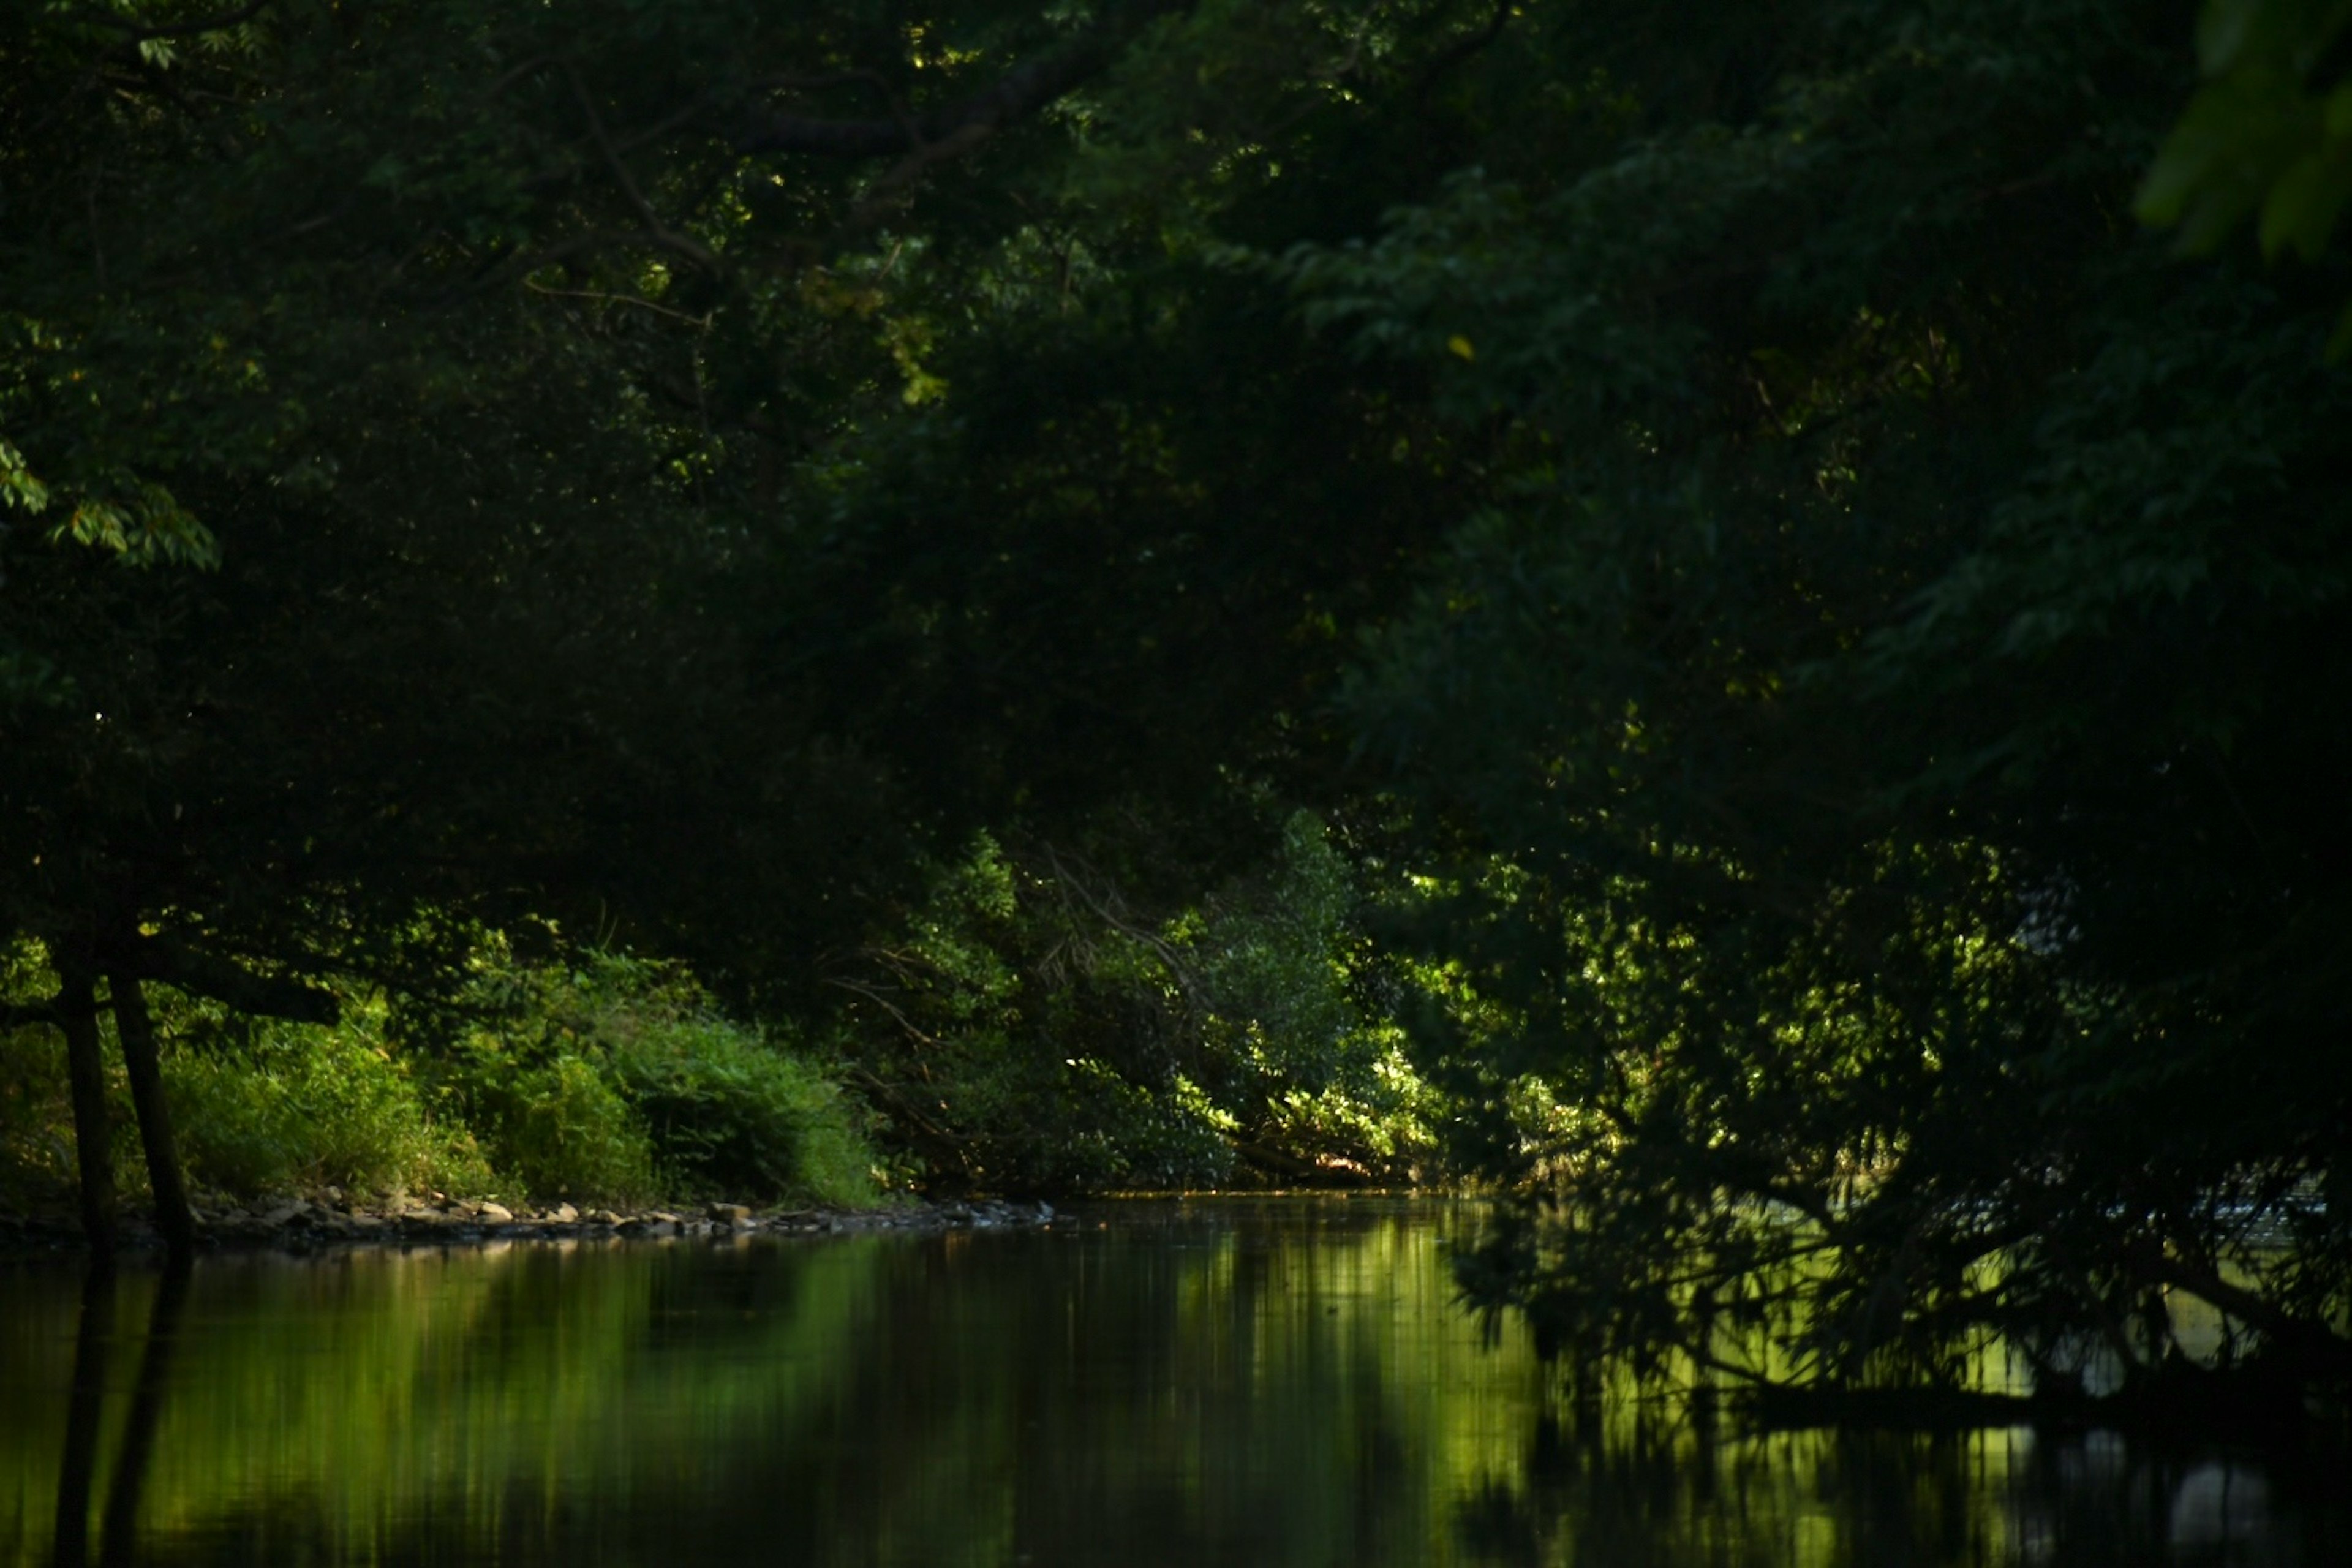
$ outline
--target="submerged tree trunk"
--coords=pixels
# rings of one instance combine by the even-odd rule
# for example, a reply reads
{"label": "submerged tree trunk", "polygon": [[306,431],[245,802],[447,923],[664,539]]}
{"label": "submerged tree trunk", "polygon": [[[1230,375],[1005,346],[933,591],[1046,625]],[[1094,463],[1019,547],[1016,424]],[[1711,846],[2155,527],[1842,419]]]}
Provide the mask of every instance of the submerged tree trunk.
{"label": "submerged tree trunk", "polygon": [[123,972],[110,973],[112,1005],[153,1194],[157,1224],[170,1254],[176,1259],[187,1258],[194,1250],[194,1229],[160,1073],[160,1061],[152,1019],[137,978]]}
{"label": "submerged tree trunk", "polygon": [[110,1254],[115,1244],[116,1198],[110,1144],[110,1130],[92,972],[61,957],[58,963],[61,984],[56,1004],[58,1023],[67,1040],[82,1220],[89,1246],[101,1257]]}

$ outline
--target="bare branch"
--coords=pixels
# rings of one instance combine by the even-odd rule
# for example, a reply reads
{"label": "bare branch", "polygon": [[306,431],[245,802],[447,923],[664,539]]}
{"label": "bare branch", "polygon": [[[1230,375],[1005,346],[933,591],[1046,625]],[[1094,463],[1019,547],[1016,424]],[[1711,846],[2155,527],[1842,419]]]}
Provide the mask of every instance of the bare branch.
{"label": "bare branch", "polygon": [[[1184,997],[1188,1009],[1202,1016],[1213,1011],[1200,994],[1198,980],[1183,955],[1156,932],[1129,921],[1118,902],[1115,889],[1099,895],[1086,884],[1082,877],[1066,867],[1059,853],[1049,844],[1042,847],[1059,888],[1077,898],[1106,927],[1150,948],[1160,958]],[[1087,869],[1079,861],[1079,871]]]}
{"label": "bare branch", "polygon": [[574,299],[595,302],[633,306],[707,331],[712,322],[711,315],[692,316],[635,295],[550,288],[525,278],[525,288],[530,291],[550,297]]}
{"label": "bare branch", "polygon": [[718,257],[698,243],[669,229],[636,185],[611,140],[585,87],[576,70],[567,61],[564,69],[594,142],[624,195],[637,212],[651,237],[660,245],[716,271],[721,267]]}
{"label": "bare branch", "polygon": [[939,1042],[918,1026],[898,1008],[876,989],[861,983],[843,978],[830,978],[824,983],[865,997],[887,1012],[913,1040],[926,1047],[936,1047]]}

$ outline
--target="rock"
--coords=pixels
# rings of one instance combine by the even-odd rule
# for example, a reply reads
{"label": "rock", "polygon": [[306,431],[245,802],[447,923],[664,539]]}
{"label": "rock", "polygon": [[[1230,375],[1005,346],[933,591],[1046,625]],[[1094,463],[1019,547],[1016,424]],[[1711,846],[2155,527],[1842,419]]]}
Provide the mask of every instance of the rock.
{"label": "rock", "polygon": [[545,1216],[555,1223],[567,1225],[576,1223],[580,1217],[579,1212],[569,1201],[560,1204]]}
{"label": "rock", "polygon": [[513,1212],[505,1206],[493,1201],[486,1201],[477,1207],[476,1214],[481,1220],[492,1224],[510,1224],[515,1218]]}
{"label": "rock", "polygon": [[1036,1204],[1036,1215],[1040,1223],[1050,1225],[1054,1220],[1055,1212],[1050,1204],[1041,1201]]}
{"label": "rock", "polygon": [[279,1204],[259,1215],[261,1224],[275,1228],[289,1226],[306,1221],[312,1207],[308,1202],[297,1199]]}
{"label": "rock", "polygon": [[599,1209],[591,1213],[588,1217],[592,1223],[608,1226],[617,1226],[623,1223],[623,1216],[609,1209]]}
{"label": "rock", "polygon": [[712,1221],[730,1225],[742,1225],[751,1222],[752,1211],[746,1205],[722,1203],[709,1205],[706,1213]]}

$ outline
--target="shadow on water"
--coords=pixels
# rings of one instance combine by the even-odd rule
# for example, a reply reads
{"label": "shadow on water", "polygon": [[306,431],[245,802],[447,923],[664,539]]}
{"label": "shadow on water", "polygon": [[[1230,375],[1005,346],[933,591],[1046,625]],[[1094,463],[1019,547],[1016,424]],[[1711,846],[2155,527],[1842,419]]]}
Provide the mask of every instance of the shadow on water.
{"label": "shadow on water", "polygon": [[1050,1234],[887,1237],[721,1247],[649,1244],[211,1259],[175,1278],[0,1272],[0,1561],[130,1563],[1024,1564],[1479,1565],[1524,1568],[1879,1568],[1997,1563],[2317,1565],[2352,1560],[2352,1525],[2324,1461],[2279,1451],[2132,1447],[2103,1435],[1771,1432],[1622,1394],[1565,1401],[1514,1332],[1491,1348],[1454,1305],[1443,1257],[1453,1209],[1357,1202],[1121,1206]]}

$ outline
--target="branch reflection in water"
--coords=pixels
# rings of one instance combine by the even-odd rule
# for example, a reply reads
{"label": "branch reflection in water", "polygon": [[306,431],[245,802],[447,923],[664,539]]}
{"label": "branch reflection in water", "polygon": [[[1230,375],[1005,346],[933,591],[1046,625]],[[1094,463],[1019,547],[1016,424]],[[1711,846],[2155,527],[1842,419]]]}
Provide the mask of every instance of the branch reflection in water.
{"label": "branch reflection in water", "polygon": [[1492,1347],[1454,1303],[1444,1245],[1477,1220],[1473,1205],[1361,1200],[1109,1204],[1048,1233],[519,1247],[205,1259],[191,1275],[89,1275],[17,1265],[0,1277],[0,1557],[86,1565],[97,1498],[99,1561],[910,1564],[1459,1564],[1863,1568],[1988,1563],[2314,1564],[2352,1560],[2352,1525],[2323,1458],[2189,1446],[2147,1451],[2104,1434],[1753,1433],[1728,1415],[1602,1386],[1572,1398],[1508,1326]]}

